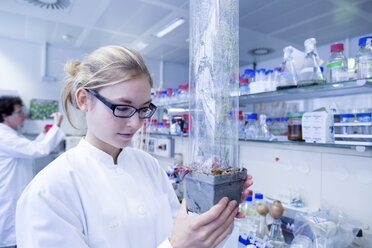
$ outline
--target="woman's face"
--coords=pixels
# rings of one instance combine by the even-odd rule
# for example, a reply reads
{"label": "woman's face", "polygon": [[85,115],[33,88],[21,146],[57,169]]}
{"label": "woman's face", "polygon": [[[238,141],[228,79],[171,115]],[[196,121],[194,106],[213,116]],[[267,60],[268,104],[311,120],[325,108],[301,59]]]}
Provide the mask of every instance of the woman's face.
{"label": "woman's face", "polygon": [[[130,142],[134,134],[144,123],[144,119],[139,119],[138,112],[129,118],[119,118],[113,115],[113,111],[90,93],[88,109],[86,113],[87,125],[88,129],[87,133],[87,137],[96,147],[100,148],[106,152],[110,153],[111,149],[118,149],[126,147]],[[151,87],[148,81],[145,77],[141,77],[113,85],[100,88],[96,92],[110,102],[117,105],[130,105],[138,109],[144,107],[148,107],[151,101]]]}

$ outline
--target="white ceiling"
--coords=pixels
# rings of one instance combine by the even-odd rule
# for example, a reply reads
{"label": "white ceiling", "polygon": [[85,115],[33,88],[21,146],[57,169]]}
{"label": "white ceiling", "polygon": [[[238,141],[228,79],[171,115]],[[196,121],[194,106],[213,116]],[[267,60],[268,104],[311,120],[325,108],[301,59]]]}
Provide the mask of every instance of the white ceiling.
{"label": "white ceiling", "polygon": [[[113,44],[132,46],[139,42],[150,44],[140,52],[146,57],[187,64],[188,60],[189,1],[185,0],[70,0],[71,4],[69,8],[62,10],[56,10],[41,8],[33,5],[24,0],[0,0],[0,37],[12,38],[36,42],[47,42],[54,46],[75,48],[89,51],[104,45]],[[291,45],[303,50],[303,42],[306,38],[315,37],[320,45],[372,32],[372,0],[240,0],[240,64],[242,65],[281,55],[283,47]],[[186,19],[185,23],[170,33],[161,38],[157,38],[151,35],[176,17],[182,17]],[[266,47],[272,48],[276,51],[269,56],[255,58],[248,54],[248,49]],[[66,40],[61,37],[67,34],[71,37]]]}

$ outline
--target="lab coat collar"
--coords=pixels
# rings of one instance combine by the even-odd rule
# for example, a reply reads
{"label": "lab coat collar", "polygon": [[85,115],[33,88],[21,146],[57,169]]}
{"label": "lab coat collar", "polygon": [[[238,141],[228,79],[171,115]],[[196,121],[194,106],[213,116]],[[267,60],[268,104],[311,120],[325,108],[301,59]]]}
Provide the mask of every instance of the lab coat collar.
{"label": "lab coat collar", "polygon": [[8,132],[12,132],[16,134],[18,134],[16,130],[3,123],[0,123],[0,128],[1,128],[7,131]]}
{"label": "lab coat collar", "polygon": [[[119,166],[115,164],[111,155],[99,149],[91,144],[83,138],[79,141],[78,147],[82,149],[83,149],[87,152],[88,152],[90,157],[104,164],[110,168],[116,168]],[[119,155],[117,160],[119,165],[119,161],[123,158],[126,149],[124,148],[123,148]]]}

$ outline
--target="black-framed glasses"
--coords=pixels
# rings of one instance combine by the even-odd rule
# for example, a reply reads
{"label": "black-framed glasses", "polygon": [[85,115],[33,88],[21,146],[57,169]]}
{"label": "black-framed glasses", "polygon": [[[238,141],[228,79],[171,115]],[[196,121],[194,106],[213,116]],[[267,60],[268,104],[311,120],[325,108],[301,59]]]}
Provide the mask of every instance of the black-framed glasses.
{"label": "black-framed glasses", "polygon": [[141,108],[138,109],[130,105],[117,105],[112,103],[108,101],[103,97],[99,94],[93,90],[87,89],[88,93],[89,92],[113,111],[113,115],[120,118],[128,118],[132,117],[137,111],[140,119],[146,119],[151,117],[155,112],[157,108],[154,104],[150,103],[149,107],[145,107]]}

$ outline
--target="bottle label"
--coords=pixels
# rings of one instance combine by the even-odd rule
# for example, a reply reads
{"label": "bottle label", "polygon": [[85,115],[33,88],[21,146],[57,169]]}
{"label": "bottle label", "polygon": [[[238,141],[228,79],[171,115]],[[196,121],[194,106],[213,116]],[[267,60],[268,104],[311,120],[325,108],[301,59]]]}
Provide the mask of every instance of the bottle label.
{"label": "bottle label", "polygon": [[343,61],[338,61],[336,62],[330,63],[327,65],[327,69],[329,69],[333,67],[338,67],[343,66]]}

